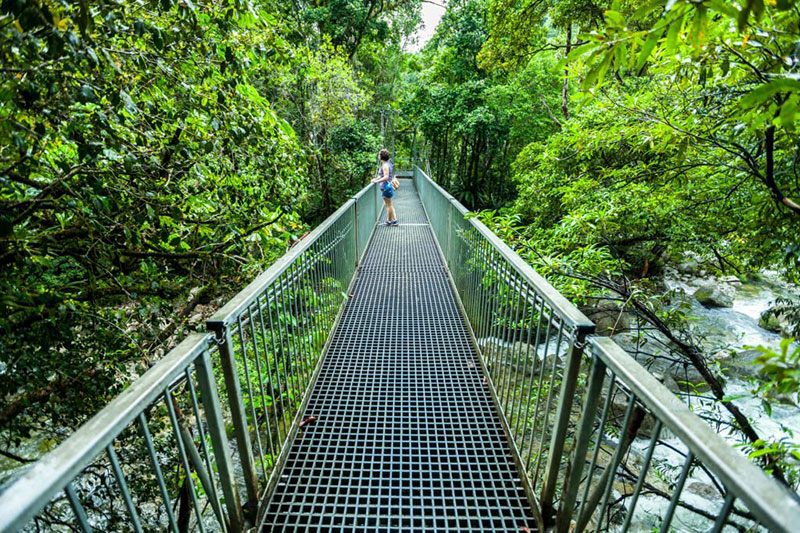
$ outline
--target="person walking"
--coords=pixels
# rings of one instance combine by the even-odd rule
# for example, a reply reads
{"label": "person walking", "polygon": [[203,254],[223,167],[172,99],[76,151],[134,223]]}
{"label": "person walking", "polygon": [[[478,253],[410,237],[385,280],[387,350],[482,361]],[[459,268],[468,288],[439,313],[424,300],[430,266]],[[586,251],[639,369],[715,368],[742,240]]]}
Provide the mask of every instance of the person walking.
{"label": "person walking", "polygon": [[394,176],[394,171],[392,163],[390,162],[391,156],[390,152],[385,149],[381,149],[378,154],[378,158],[381,163],[378,176],[370,181],[373,183],[380,183],[380,187],[387,211],[387,220],[382,224],[388,226],[399,225],[391,198],[395,195],[395,188],[392,183]]}

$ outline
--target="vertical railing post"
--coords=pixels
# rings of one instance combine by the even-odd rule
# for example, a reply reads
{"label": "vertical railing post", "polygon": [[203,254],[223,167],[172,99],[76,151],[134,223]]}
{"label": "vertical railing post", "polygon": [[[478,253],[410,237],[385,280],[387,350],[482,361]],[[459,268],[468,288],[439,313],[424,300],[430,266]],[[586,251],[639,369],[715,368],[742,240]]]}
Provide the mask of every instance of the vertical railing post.
{"label": "vertical railing post", "polygon": [[452,276],[455,281],[457,288],[460,280],[460,270],[463,265],[461,263],[461,258],[457,251],[460,250],[460,246],[456,247],[458,240],[458,228],[455,227],[459,220],[461,214],[456,207],[454,203],[458,202],[455,198],[451,196],[448,203],[449,207],[450,218],[448,226],[450,229],[448,235],[450,252],[449,252],[451,264],[449,266]]}
{"label": "vertical railing post", "polygon": [[195,361],[197,377],[209,433],[211,440],[222,490],[225,500],[231,531],[241,531],[244,527],[244,522],[240,497],[233,470],[230,447],[225,432],[225,427],[208,350],[207,350]]}
{"label": "vertical railing post", "polygon": [[376,211],[376,224],[380,217],[382,208],[382,197],[378,187],[374,187],[374,192]]}
{"label": "vertical railing post", "polygon": [[551,438],[541,497],[541,504],[542,514],[546,524],[550,526],[554,517],[554,508],[553,504],[558,476],[561,465],[567,431],[570,421],[570,415],[575,393],[580,365],[586,342],[587,335],[593,332],[594,326],[588,326],[579,325],[574,328],[572,339],[563,374],[555,424]]}
{"label": "vertical railing post", "polygon": [[[570,530],[570,523],[585,464],[585,458],[590,444],[592,431],[597,407],[601,396],[603,383],[605,379],[606,365],[599,357],[593,357],[592,366],[581,417],[579,420],[574,449],[567,479],[565,481],[555,525],[557,533],[565,533]],[[591,481],[591,471],[587,482]]]}
{"label": "vertical railing post", "polygon": [[354,204],[353,208],[354,212],[353,218],[354,222],[354,239],[355,243],[354,248],[355,249],[354,256],[355,258],[354,265],[357,269],[359,260],[360,253],[359,229],[358,198],[354,196],[355,197],[350,198],[353,200]]}
{"label": "vertical railing post", "polygon": [[220,358],[237,445],[247,493],[247,500],[244,506],[246,517],[254,521],[259,499],[258,480],[255,466],[253,450],[248,427],[237,367],[234,355],[234,349],[230,329],[224,322],[208,322],[207,327],[215,333],[219,348]]}
{"label": "vertical railing post", "polygon": [[452,249],[451,235],[452,233],[452,213],[453,209],[452,202],[452,196],[450,200],[449,198],[447,204],[448,205],[447,214],[447,250],[446,255],[448,263],[448,268],[452,270],[452,255],[451,257]]}
{"label": "vertical railing post", "polygon": [[353,275],[355,272],[358,267],[358,247],[359,249],[358,240],[358,200],[353,200],[353,241],[355,241],[355,244],[353,244]]}
{"label": "vertical railing post", "polygon": [[415,125],[413,136],[412,161],[412,169],[417,167],[417,129]]}

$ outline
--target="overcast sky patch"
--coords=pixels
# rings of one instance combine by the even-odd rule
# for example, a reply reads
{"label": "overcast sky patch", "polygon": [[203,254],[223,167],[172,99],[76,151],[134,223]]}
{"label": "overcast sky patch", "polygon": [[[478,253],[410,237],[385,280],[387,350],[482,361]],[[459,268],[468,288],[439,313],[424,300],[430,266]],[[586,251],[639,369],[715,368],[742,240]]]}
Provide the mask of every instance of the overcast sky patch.
{"label": "overcast sky patch", "polygon": [[416,31],[415,36],[418,42],[408,45],[407,52],[417,52],[431,39],[445,11],[446,0],[442,0],[436,4],[425,2],[422,5],[422,20],[423,26]]}

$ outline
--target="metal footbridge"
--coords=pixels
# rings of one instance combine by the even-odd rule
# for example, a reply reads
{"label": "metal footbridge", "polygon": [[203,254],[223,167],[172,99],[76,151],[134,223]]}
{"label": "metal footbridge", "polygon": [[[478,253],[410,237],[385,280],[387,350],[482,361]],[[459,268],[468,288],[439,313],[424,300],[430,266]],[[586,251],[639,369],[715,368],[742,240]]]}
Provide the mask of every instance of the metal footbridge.
{"label": "metal footbridge", "polygon": [[208,331],[191,334],[66,441],[0,489],[0,531],[243,531],[290,532],[797,531],[800,509],[797,498],[752,464],[610,339],[594,336],[594,325],[449,194],[415,166],[395,197],[400,226],[380,226],[382,206],[377,186],[366,187],[219,310],[207,323]]}

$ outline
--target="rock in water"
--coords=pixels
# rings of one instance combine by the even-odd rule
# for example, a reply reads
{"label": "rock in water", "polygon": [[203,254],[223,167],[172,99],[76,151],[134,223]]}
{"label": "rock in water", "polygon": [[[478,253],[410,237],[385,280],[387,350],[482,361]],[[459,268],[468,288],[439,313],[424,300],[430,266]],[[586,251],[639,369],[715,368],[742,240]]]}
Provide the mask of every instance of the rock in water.
{"label": "rock in water", "polygon": [[792,320],[790,308],[784,304],[774,306],[761,313],[759,320],[759,326],[769,331],[778,333],[784,337],[791,337],[795,326]]}
{"label": "rock in water", "polygon": [[701,269],[703,259],[700,255],[691,251],[687,251],[682,254],[682,259],[675,267],[680,274],[690,275],[697,274]]}
{"label": "rock in water", "polygon": [[703,305],[707,307],[732,307],[736,291],[735,287],[727,283],[719,283],[709,282],[698,288],[694,293],[695,299]]}
{"label": "rock in water", "polygon": [[630,329],[631,325],[631,319],[630,315],[619,303],[612,301],[606,301],[591,299],[591,307],[584,307],[580,309],[596,324],[596,333],[599,335],[612,335],[616,333]]}

